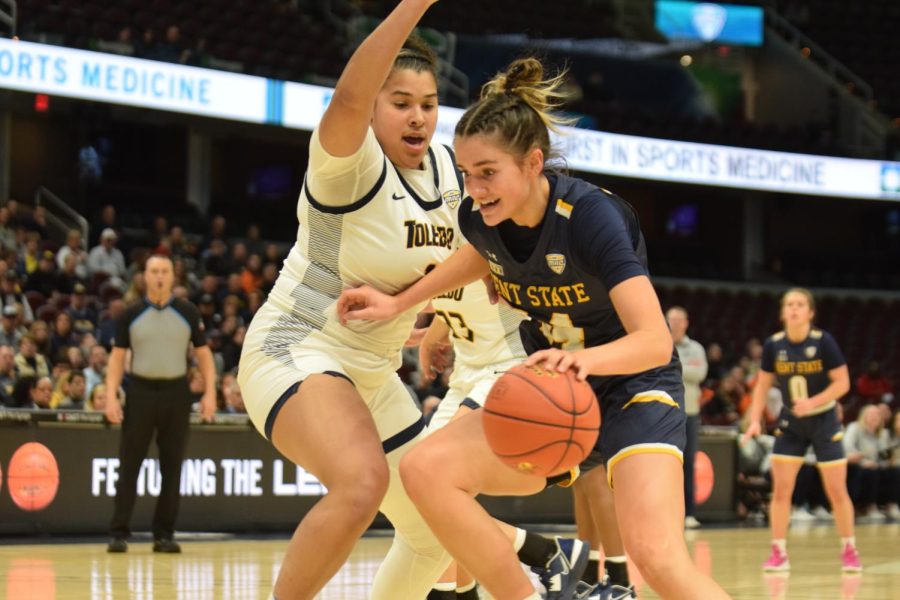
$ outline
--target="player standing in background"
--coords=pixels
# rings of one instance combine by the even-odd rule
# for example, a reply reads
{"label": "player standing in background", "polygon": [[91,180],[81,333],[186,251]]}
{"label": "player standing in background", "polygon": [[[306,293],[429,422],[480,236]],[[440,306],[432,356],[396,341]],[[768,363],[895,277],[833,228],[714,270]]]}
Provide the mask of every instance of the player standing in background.
{"label": "player standing in background", "polygon": [[785,400],[779,420],[771,463],[773,490],[769,514],[772,538],[771,554],[762,567],[767,571],[788,571],[790,566],[786,549],[786,539],[794,485],[808,448],[812,445],[841,540],[842,569],[846,572],[858,572],[862,568],[855,545],[853,505],[847,491],[847,463],[842,443],[843,429],[835,409],[836,401],[850,390],[849,372],[843,355],[833,337],[826,332],[813,326],[815,306],[813,295],[806,289],[794,288],[785,292],[781,302],[781,318],[785,329],[768,338],[764,345],[761,366],[753,393],[749,425],[743,437],[743,442],[761,433],[761,420],[769,391],[774,384],[780,389]]}
{"label": "player standing in background", "polygon": [[435,0],[402,0],[354,53],[341,75],[325,114],[311,138],[309,166],[298,204],[299,233],[270,296],[255,316],[246,334],[238,376],[248,413],[257,429],[285,456],[315,475],[329,491],[304,517],[289,543],[273,594],[283,600],[312,599],[342,565],[380,507],[397,531],[387,559],[376,574],[371,595],[375,600],[422,599],[450,560],[405,494],[397,473],[400,457],[425,432],[421,414],[397,375],[404,343],[419,312],[415,306],[388,321],[344,327],[335,318],[334,303],[343,288],[367,283],[391,294],[406,287],[452,253],[455,232],[452,208],[459,203],[462,187],[450,149],[430,143],[436,126],[438,105],[435,55],[424,43],[407,40],[414,27]]}
{"label": "player standing in background", "polygon": [[[549,128],[560,122],[551,111],[561,78],[543,79],[543,66],[535,59],[519,60],[484,88],[481,100],[467,110],[456,128],[455,147],[469,196],[460,207],[460,228],[469,242],[420,281],[392,298],[368,286],[344,292],[338,306],[342,319],[387,319],[417,303],[490,274],[500,295],[513,307],[526,311],[533,320],[522,323],[530,363],[565,372],[572,368],[582,380],[589,376],[604,415],[598,446],[586,463],[605,464],[614,490],[616,509],[625,546],[648,583],[664,598],[727,598],[723,590],[694,566],[683,538],[683,478],[681,456],[684,438],[683,390],[671,336],[646,271],[646,251],[635,212],[626,202],[583,181],[545,171],[545,158],[550,156]],[[480,414],[475,413],[455,419],[406,456],[401,468],[404,484],[424,517],[445,546],[494,597],[512,600],[540,598],[521,568],[506,535],[475,500],[474,494],[529,495],[542,490],[546,480],[509,469],[492,453],[486,441]],[[552,548],[522,548],[520,552],[552,553]]]}

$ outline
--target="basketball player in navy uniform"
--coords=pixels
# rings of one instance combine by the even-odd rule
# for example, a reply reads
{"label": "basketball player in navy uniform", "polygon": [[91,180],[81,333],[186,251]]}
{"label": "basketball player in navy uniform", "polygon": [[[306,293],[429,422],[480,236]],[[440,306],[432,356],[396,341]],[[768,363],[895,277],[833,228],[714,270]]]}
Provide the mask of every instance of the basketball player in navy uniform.
{"label": "basketball player in navy uniform", "polygon": [[268,299],[254,317],[245,337],[238,378],[253,425],[285,456],[317,477],[329,491],[303,518],[289,544],[272,594],[282,600],[313,599],[343,564],[355,544],[380,508],[395,527],[396,534],[387,559],[374,578],[370,598],[375,600],[422,599],[451,560],[406,495],[398,473],[400,458],[425,433],[421,413],[395,372],[418,310],[415,306],[389,321],[344,327],[337,320],[334,306],[341,289],[366,283],[393,293],[406,287],[453,253],[455,229],[454,210],[461,200],[462,184],[449,149],[431,141],[437,123],[437,59],[427,45],[407,38],[433,0],[402,0],[355,52],[342,73],[323,118],[311,137],[308,169],[297,207],[298,235]]}
{"label": "basketball player in navy uniform", "polygon": [[791,499],[796,479],[810,444],[815,452],[818,466],[841,539],[842,569],[846,572],[859,572],[861,567],[854,536],[854,509],[846,485],[847,463],[842,442],[843,429],[835,408],[836,401],[850,390],[850,381],[846,362],[834,338],[828,333],[813,326],[815,307],[813,295],[806,289],[794,288],[784,294],[781,304],[781,319],[784,324],[784,330],[771,336],[764,344],[761,366],[753,395],[749,425],[743,437],[745,441],[761,432],[761,420],[769,390],[775,384],[782,393],[784,404],[779,419],[771,463],[773,489],[769,517],[772,537],[771,554],[762,567],[767,571],[788,571],[790,567],[786,547],[786,537],[791,508]]}
{"label": "basketball player in navy uniform", "polygon": [[[683,538],[684,509],[681,455],[685,434],[680,370],[669,331],[647,273],[644,244],[635,212],[622,199],[577,179],[545,171],[545,158],[550,156],[549,128],[560,122],[551,109],[558,100],[560,77],[544,80],[541,62],[523,58],[483,88],[481,100],[468,109],[456,127],[455,151],[469,195],[460,208],[460,228],[469,242],[422,279],[393,297],[367,287],[344,291],[338,307],[343,320],[387,318],[417,303],[489,274],[499,294],[511,306],[531,316],[521,327],[531,363],[564,372],[572,368],[580,379],[588,379],[601,402],[603,423],[597,446],[588,463],[606,464],[625,547],[649,585],[664,598],[727,599],[726,592],[694,566]],[[546,480],[505,467],[488,447],[477,410],[451,422],[407,455],[400,465],[405,489],[444,546],[494,597],[515,600],[539,598],[520,566],[510,540],[474,499],[474,494],[529,495],[544,489]]]}

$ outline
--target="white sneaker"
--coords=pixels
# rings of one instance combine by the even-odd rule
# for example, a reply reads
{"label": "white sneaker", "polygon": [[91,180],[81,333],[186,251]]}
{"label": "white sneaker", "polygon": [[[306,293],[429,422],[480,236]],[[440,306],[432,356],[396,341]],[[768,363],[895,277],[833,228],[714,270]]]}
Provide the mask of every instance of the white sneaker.
{"label": "white sneaker", "polygon": [[886,512],[887,517],[895,521],[900,521],[900,507],[896,504],[890,504]]}
{"label": "white sneaker", "polygon": [[877,508],[873,506],[866,514],[865,517],[868,522],[881,522],[885,520],[886,516],[880,512]]}
{"label": "white sneaker", "polygon": [[794,508],[791,514],[791,521],[800,522],[806,522],[815,521],[816,517],[805,508]]}
{"label": "white sneaker", "polygon": [[685,517],[685,529],[696,529],[701,527],[701,524],[694,516],[690,515]]}
{"label": "white sneaker", "polygon": [[823,506],[818,506],[812,513],[817,519],[822,520],[833,520],[834,518],[831,512],[830,512]]}

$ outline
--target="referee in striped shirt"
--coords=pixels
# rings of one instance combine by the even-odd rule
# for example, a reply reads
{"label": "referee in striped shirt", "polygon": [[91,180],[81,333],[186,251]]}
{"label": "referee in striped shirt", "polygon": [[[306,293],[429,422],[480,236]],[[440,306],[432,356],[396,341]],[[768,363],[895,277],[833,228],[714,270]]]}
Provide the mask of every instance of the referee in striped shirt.
{"label": "referee in striped shirt", "polygon": [[[156,254],[147,260],[144,273],[147,290],[145,298],[128,306],[116,322],[116,332],[106,374],[106,416],[111,423],[122,423],[119,457],[120,462],[108,552],[126,552],[132,514],[136,498],[136,485],[140,469],[155,431],[162,480],[152,524],[153,552],[178,553],[181,547],[172,539],[180,500],[180,474],[188,438],[191,399],[187,377],[189,347],[193,345],[206,388],[201,401],[201,413],[204,420],[211,420],[216,410],[216,373],[212,354],[207,344],[198,309],[191,303],[173,296],[174,273],[171,258]],[[115,392],[122,382],[128,350],[131,360],[124,414]]]}

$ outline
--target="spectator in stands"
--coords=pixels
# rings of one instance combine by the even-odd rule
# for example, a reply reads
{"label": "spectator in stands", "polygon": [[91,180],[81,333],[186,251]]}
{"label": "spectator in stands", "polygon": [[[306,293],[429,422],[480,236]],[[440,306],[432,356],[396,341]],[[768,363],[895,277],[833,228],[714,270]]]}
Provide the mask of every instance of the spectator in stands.
{"label": "spectator in stands", "polygon": [[8,227],[15,232],[22,224],[22,215],[19,210],[19,204],[17,200],[11,198],[7,200],[6,205],[5,205],[8,211]]}
{"label": "spectator in stands", "polygon": [[227,255],[227,246],[223,240],[217,238],[212,240],[208,249],[203,254],[203,264],[205,272],[219,277],[226,277],[231,271],[232,262]]}
{"label": "spectator in stands", "polygon": [[125,301],[120,298],[116,298],[110,301],[105,318],[101,318],[98,327],[98,343],[104,347],[108,352],[112,346],[115,335],[115,324],[124,311],[126,306]]}
{"label": "spectator in stands", "polygon": [[41,255],[37,270],[30,274],[24,286],[24,291],[34,291],[38,292],[45,298],[50,298],[57,292],[59,285],[59,276],[56,269],[56,265],[53,252],[48,250],[44,250]]}
{"label": "spectator in stands", "polygon": [[23,336],[19,344],[19,352],[15,355],[14,360],[17,376],[22,377],[26,376],[47,377],[50,375],[50,366],[44,355],[37,352],[37,344],[34,339],[29,335]]}
{"label": "spectator in stands", "polygon": [[73,324],[72,319],[67,312],[61,312],[56,315],[50,337],[50,350],[49,357],[51,361],[55,362],[65,359],[65,354],[66,348],[73,346],[77,346],[78,341],[73,329]]}
{"label": "spectator in stands", "polygon": [[91,391],[87,393],[88,400],[84,409],[90,412],[98,412],[105,413],[106,405],[106,400],[105,395],[106,387],[104,383],[101,383],[93,387]]}
{"label": "spectator in stands", "polygon": [[235,375],[231,372],[227,372],[222,377],[222,393],[224,401],[224,405],[222,412],[233,414],[246,414],[246,410],[240,388]]}
{"label": "spectator in stands", "polygon": [[225,299],[227,296],[236,296],[239,300],[242,306],[246,304],[246,295],[243,289],[241,275],[238,273],[231,273],[226,280],[226,285],[224,290],[220,290],[220,299],[223,304]]}
{"label": "spectator in stands", "polygon": [[22,408],[34,410],[45,408],[49,408],[52,391],[52,385],[49,377],[45,376],[38,377],[33,375],[26,375],[18,379],[14,388],[11,408]]}
{"label": "spectator in stands", "polygon": [[227,248],[227,241],[226,237],[227,233],[227,223],[225,217],[221,215],[215,215],[210,223],[210,228],[206,235],[203,243],[205,248],[211,248],[213,240],[220,240]]}
{"label": "spectator in stands", "polygon": [[262,274],[262,258],[257,254],[250,254],[240,274],[242,287],[243,291],[248,294],[259,289],[263,281]]}
{"label": "spectator in stands", "polygon": [[8,305],[3,307],[2,312],[2,320],[0,320],[0,344],[7,345],[13,347],[18,347],[22,337],[23,333],[18,325],[19,311],[17,305]]}
{"label": "spectator in stands", "polygon": [[261,232],[259,226],[254,223],[250,223],[247,228],[244,240],[249,254],[257,254],[262,257],[265,251],[265,245],[261,238]]}
{"label": "spectator in stands", "polygon": [[181,32],[179,27],[173,24],[167,27],[165,34],[165,38],[156,45],[156,60],[173,63],[183,63],[187,58],[182,47]]}
{"label": "spectator in stands", "polygon": [[872,360],[868,364],[864,373],[856,379],[856,390],[858,395],[867,403],[872,403],[883,402],[889,404],[893,401],[894,397],[892,383],[882,373],[880,365],[878,361]]}
{"label": "spectator in stands", "polygon": [[700,399],[701,393],[700,384],[706,379],[708,366],[705,351],[702,345],[688,337],[686,333],[689,325],[688,312],[680,306],[673,306],[667,311],[666,316],[671,332],[675,347],[678,353],[682,368],[682,377],[685,390],[686,442],[683,454],[685,506],[685,526],[692,529],[701,526],[695,516],[694,487],[694,462],[698,443],[700,420]]}
{"label": "spectator in stands", "polygon": [[240,273],[247,262],[248,256],[247,247],[241,240],[233,244],[231,248],[230,262],[228,266],[229,274],[234,273]]}
{"label": "spectator in stands", "polygon": [[276,272],[280,269],[284,259],[284,254],[280,249],[278,245],[274,243],[271,243],[266,246],[264,257],[264,262],[267,264],[271,264],[275,266]]}
{"label": "spectator in stands", "polygon": [[0,346],[0,403],[8,406],[11,402],[16,381],[16,375],[14,361],[15,352],[13,347],[5,344]]}
{"label": "spectator in stands", "polygon": [[[78,371],[70,370],[62,375],[56,380],[56,384],[51,395],[50,408],[75,408],[79,409],[83,407],[84,383],[84,379],[83,374]],[[71,404],[76,401],[71,396],[71,386],[74,374],[77,374],[80,382],[78,390],[82,399],[77,407]]]}
{"label": "spectator in stands", "polygon": [[76,259],[74,271],[82,279],[87,276],[87,267],[88,253],[84,250],[82,234],[79,229],[71,229],[67,234],[65,245],[60,248],[56,256],[56,263],[59,270],[65,270],[66,266],[66,258],[72,254]]}
{"label": "spectator in stands", "polygon": [[714,390],[721,379],[728,369],[725,364],[722,346],[716,342],[712,342],[707,348],[707,357],[708,367],[707,378],[703,386]]}
{"label": "spectator in stands", "polygon": [[78,258],[73,254],[69,254],[64,261],[62,270],[58,273],[57,282],[57,292],[64,294],[72,294],[75,286],[80,283],[84,284],[86,280],[84,276],[78,274],[78,266],[79,268]]}
{"label": "spectator in stands", "polygon": [[188,291],[188,293],[199,288],[200,283],[196,275],[192,271],[188,269],[186,261],[183,257],[173,257],[173,261],[175,276],[175,285],[185,287]]}
{"label": "spectator in stands", "polygon": [[70,296],[70,305],[64,310],[72,320],[74,333],[80,338],[82,335],[95,332],[97,325],[97,314],[95,310],[88,302],[86,291],[86,287],[79,283],[74,286],[72,294]]}
{"label": "spectator in stands", "polygon": [[266,298],[273,288],[278,275],[278,271],[279,267],[275,264],[270,262],[264,265],[262,271],[262,277],[259,289],[263,293]]}
{"label": "spectator in stands", "polygon": [[752,338],[747,342],[746,349],[747,354],[741,359],[740,364],[744,371],[744,376],[743,383],[750,386],[755,380],[760,367],[762,357],[763,347],[762,343],[756,338]]}
{"label": "spectator in stands", "polygon": [[188,257],[190,254],[188,251],[187,246],[182,227],[175,225],[170,229],[168,239],[170,255],[175,259]]}
{"label": "spectator in stands", "polygon": [[140,37],[140,38],[135,44],[135,57],[142,58],[149,60],[158,60],[156,33],[152,27],[146,27]]}
{"label": "spectator in stands", "polygon": [[36,233],[39,239],[48,239],[49,233],[48,224],[46,218],[46,210],[44,206],[39,205],[33,208],[30,214],[22,221],[22,225],[27,231]]}
{"label": "spectator in stands", "polygon": [[869,404],[863,408],[858,419],[847,427],[843,439],[848,465],[848,488],[859,516],[872,521],[884,520],[884,515],[878,511],[877,504],[881,492],[880,485],[890,482],[892,471],[889,467],[886,454],[889,448],[889,435],[878,407]]}
{"label": "spectator in stands", "polygon": [[88,359],[88,365],[83,371],[86,382],[86,395],[90,397],[94,387],[101,384],[105,378],[108,355],[107,350],[102,344],[98,343],[91,348]]}
{"label": "spectator in stands", "polygon": [[210,294],[202,294],[197,305],[200,312],[200,316],[207,332],[218,328],[221,321],[221,316],[217,311],[215,298]]}
{"label": "spectator in stands", "polygon": [[17,244],[15,231],[10,222],[10,212],[8,206],[2,206],[0,209],[0,249],[1,249],[7,252],[15,251],[17,247]]}
{"label": "spectator in stands", "polygon": [[182,63],[192,66],[206,68],[210,68],[210,55],[207,50],[207,40],[203,37],[198,37],[190,48],[186,49],[182,54]]}
{"label": "spectator in stands", "polygon": [[738,422],[740,416],[738,410],[744,391],[740,381],[735,378],[734,374],[730,373],[721,379],[712,398],[702,406],[700,413],[703,424],[712,425],[732,425]]}
{"label": "spectator in stands", "polygon": [[10,306],[19,306],[21,310],[20,313],[21,322],[27,325],[34,321],[34,315],[28,302],[21,290],[19,284],[19,277],[15,270],[8,268],[6,272],[0,280],[0,303],[3,307]]}
{"label": "spectator in stands", "polygon": [[25,279],[30,275],[37,270],[41,252],[40,246],[41,242],[41,238],[39,234],[35,232],[28,232],[26,235],[25,243],[19,255],[16,267],[16,271]]}
{"label": "spectator in stands", "polygon": [[130,283],[123,296],[124,301],[129,304],[140,300],[146,293],[146,285],[143,273],[141,272],[136,272],[131,278]]}
{"label": "spectator in stands", "polygon": [[28,335],[30,335],[36,344],[37,352],[45,356],[50,356],[50,328],[48,323],[41,319],[36,319],[28,329]]}
{"label": "spectator in stands", "polygon": [[245,325],[241,325],[236,328],[231,336],[224,340],[220,349],[223,361],[223,370],[228,371],[235,369],[238,365],[243,344],[247,329]]}
{"label": "spectator in stands", "polygon": [[244,309],[242,312],[242,318],[245,323],[249,323],[253,316],[261,306],[265,299],[262,291],[258,290],[247,294],[247,301]]}
{"label": "spectator in stands", "polygon": [[88,273],[91,278],[95,278],[99,275],[105,275],[118,289],[124,289],[127,269],[123,254],[116,246],[118,235],[112,228],[107,228],[102,231],[100,238],[100,244],[92,248],[88,256]]}

